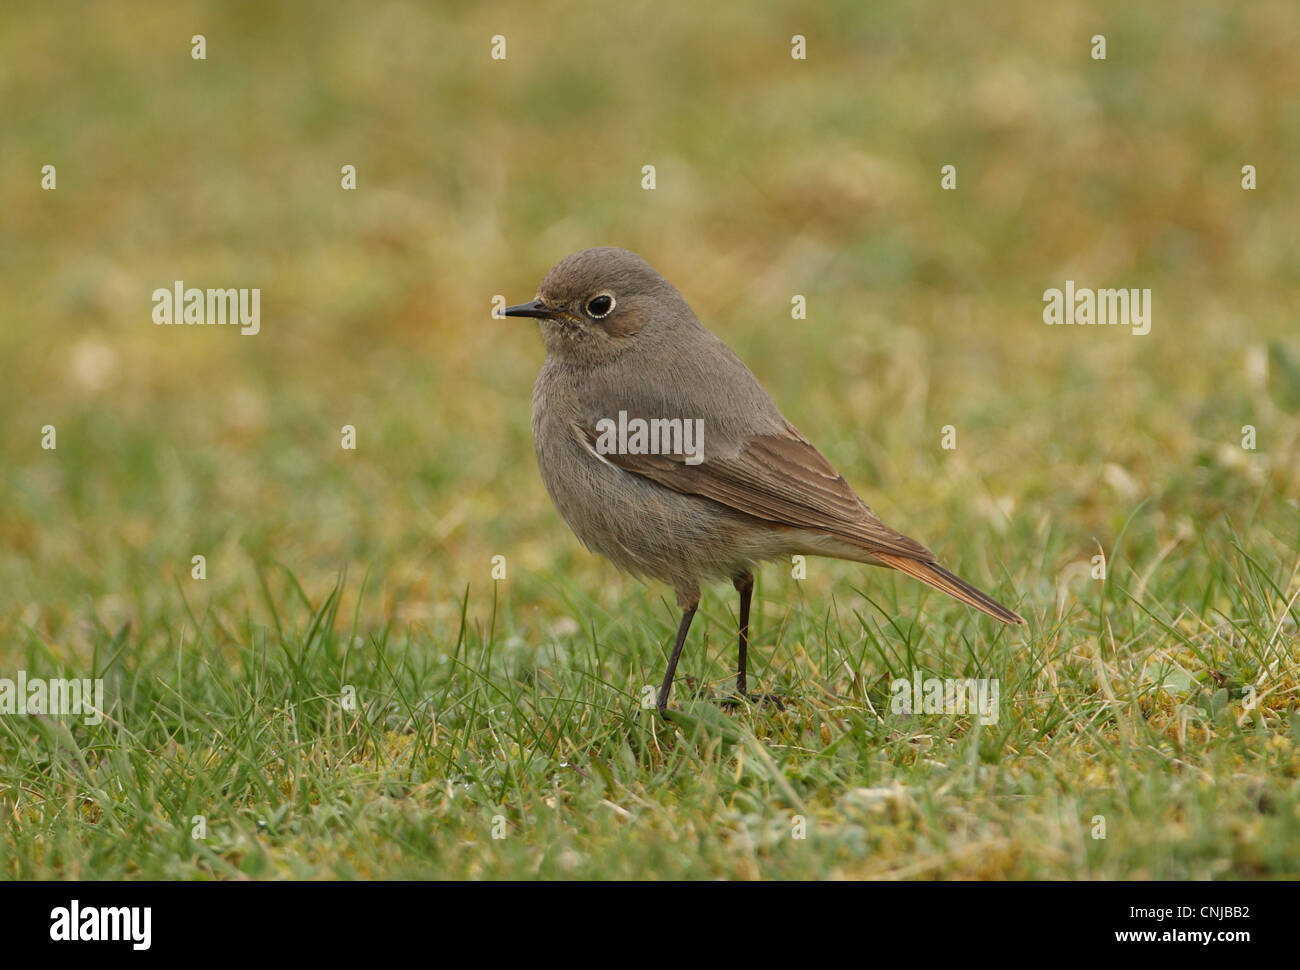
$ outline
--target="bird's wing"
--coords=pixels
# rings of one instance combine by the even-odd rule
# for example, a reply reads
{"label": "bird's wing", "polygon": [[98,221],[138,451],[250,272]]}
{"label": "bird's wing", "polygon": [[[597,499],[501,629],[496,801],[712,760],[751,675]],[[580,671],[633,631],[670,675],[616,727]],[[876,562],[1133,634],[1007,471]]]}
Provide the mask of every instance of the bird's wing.
{"label": "bird's wing", "polygon": [[869,550],[932,563],[935,557],[921,544],[886,526],[864,503],[828,460],[787,421],[783,433],[753,435],[728,443],[722,453],[711,455],[706,442],[702,462],[688,465],[683,455],[602,453],[596,450],[599,436],[594,426],[575,428],[590,450],[608,463],[680,493],[699,495],[760,519],[822,532],[864,547]]}

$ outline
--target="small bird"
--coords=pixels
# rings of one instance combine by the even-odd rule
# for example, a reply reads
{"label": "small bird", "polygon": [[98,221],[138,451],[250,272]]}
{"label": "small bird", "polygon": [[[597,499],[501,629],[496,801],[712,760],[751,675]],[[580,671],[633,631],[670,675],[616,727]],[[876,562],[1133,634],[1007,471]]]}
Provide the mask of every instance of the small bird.
{"label": "small bird", "polygon": [[638,255],[616,247],[583,249],[561,260],[543,279],[533,301],[504,309],[505,316],[537,318],[547,353],[533,393],[532,428],[540,475],[557,509],[581,542],[632,575],[672,585],[682,616],[656,705],[664,719],[677,663],[699,602],[701,581],[730,580],[740,595],[737,695],[749,698],[746,670],[754,570],[761,562],[801,555],[826,556],[895,568],[1007,624],[1023,624],[1021,616],[943,568],[926,547],[883,524],[823,455],[781,413],[746,365],[699,321],[679,291]]}

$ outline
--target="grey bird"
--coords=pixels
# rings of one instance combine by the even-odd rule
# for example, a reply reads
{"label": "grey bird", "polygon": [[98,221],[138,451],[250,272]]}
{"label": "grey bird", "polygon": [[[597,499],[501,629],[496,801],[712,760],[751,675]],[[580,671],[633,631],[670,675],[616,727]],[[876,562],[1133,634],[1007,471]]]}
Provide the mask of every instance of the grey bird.
{"label": "grey bird", "polygon": [[[943,568],[927,548],[884,524],[829,462],[781,413],[746,365],[698,319],[679,291],[637,254],[601,246],[563,258],[542,280],[534,300],[505,309],[505,316],[537,318],[547,353],[533,393],[532,427],[539,472],[556,508],[583,544],[631,574],[672,585],[682,616],[656,706],[664,718],[677,663],[699,602],[701,581],[730,580],[740,595],[737,693],[748,698],[746,671],[754,571],[757,564],[798,554],[832,557],[895,568],[1003,622],[1021,625],[1021,616]],[[701,429],[703,447],[691,452],[675,429]],[[636,429],[637,418],[659,435],[613,435],[614,424]]]}

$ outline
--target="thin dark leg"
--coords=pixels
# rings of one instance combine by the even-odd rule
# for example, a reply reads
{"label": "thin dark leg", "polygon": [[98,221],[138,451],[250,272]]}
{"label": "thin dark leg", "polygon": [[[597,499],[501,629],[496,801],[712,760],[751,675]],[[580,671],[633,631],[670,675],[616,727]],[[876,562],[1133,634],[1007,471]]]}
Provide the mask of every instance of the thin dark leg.
{"label": "thin dark leg", "polygon": [[746,573],[734,580],[734,584],[740,595],[739,620],[739,653],[737,682],[737,692],[740,697],[747,697],[747,654],[749,642],[749,619],[754,580],[753,573]]}
{"label": "thin dark leg", "polygon": [[658,693],[657,704],[658,713],[666,720],[670,720],[667,713],[667,704],[676,669],[685,640],[694,615],[698,606],[698,600],[684,608],[672,653],[670,657],[665,677]]}

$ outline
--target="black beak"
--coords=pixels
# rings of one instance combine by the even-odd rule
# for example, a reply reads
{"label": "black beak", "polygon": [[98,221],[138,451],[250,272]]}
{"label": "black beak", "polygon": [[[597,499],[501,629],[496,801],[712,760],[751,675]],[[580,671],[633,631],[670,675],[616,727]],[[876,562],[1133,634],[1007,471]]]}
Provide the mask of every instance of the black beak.
{"label": "black beak", "polygon": [[540,300],[536,299],[527,303],[508,307],[503,311],[505,316],[544,318],[552,317],[552,313]]}

